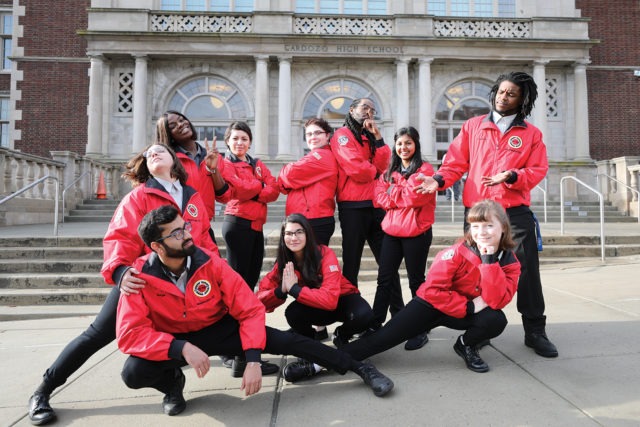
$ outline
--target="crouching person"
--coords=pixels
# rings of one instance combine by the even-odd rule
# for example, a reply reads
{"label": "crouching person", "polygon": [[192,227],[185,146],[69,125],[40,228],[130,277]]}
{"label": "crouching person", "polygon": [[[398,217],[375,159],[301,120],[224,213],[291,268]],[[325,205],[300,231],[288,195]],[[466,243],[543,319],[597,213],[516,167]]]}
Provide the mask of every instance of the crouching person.
{"label": "crouching person", "polygon": [[350,370],[358,374],[377,396],[383,396],[393,389],[393,382],[377,370],[373,365],[356,361],[347,354],[295,333],[285,332],[265,326],[265,308],[240,277],[218,256],[198,248],[193,244],[188,225],[173,206],[164,206],[146,214],[138,228],[140,236],[153,252],[138,259],[134,265],[148,285],[138,293],[121,297],[118,308],[117,323],[117,340],[120,350],[132,356],[126,360],[122,373],[123,380],[128,387],[136,389],[147,387],[154,388],[164,394],[163,411],[168,415],[177,415],[186,408],[183,392],[185,378],[181,368],[190,365],[199,378],[205,377],[210,368],[209,355],[245,356],[246,362],[241,388],[247,396],[257,393],[263,384],[260,363],[262,350],[271,354],[291,354],[330,368],[341,374]]}

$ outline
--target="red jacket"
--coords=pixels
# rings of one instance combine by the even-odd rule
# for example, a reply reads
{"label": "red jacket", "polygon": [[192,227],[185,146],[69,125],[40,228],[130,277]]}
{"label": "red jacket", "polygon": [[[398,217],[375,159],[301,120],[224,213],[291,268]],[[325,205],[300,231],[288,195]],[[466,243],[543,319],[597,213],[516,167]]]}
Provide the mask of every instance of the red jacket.
{"label": "red jacket", "polygon": [[489,307],[495,310],[503,309],[511,300],[516,292],[520,273],[520,264],[512,251],[503,252],[498,262],[484,263],[476,250],[471,248],[462,241],[438,253],[428,272],[427,278],[417,291],[417,296],[428,302],[445,314],[457,318],[463,318],[467,315],[468,303],[476,297],[481,295]]}
{"label": "red jacket", "polygon": [[[548,170],[547,154],[540,130],[531,124],[517,117],[504,135],[490,119],[490,114],[472,118],[465,122],[459,134],[450,145],[445,161],[437,173],[444,179],[444,188],[451,186],[468,170],[468,177],[465,183],[463,194],[463,204],[468,207],[483,199],[491,199],[501,204],[505,209],[524,205],[530,207],[530,192],[545,176]],[[485,187],[481,182],[481,176],[491,176],[507,170],[517,173],[516,182]]]}
{"label": "red jacket", "polygon": [[231,152],[227,152],[225,159],[225,165],[222,176],[232,189],[234,198],[226,204],[225,215],[231,215],[250,220],[252,229],[261,232],[267,216],[267,203],[275,201],[279,195],[278,183],[267,167],[261,160],[248,157],[249,163],[237,159]]}
{"label": "red jacket", "polygon": [[286,209],[285,214],[300,213],[309,219],[328,217],[334,216],[335,210],[335,196],[338,180],[338,166],[329,145],[312,150],[300,160],[285,165],[278,176],[279,189],[282,194],[288,194],[286,202]]}
{"label": "red jacket", "polygon": [[432,166],[425,161],[419,169],[406,180],[399,172],[392,172],[393,185],[386,181],[382,174],[377,181],[374,194],[374,206],[384,209],[386,213],[381,225],[384,232],[389,235],[397,237],[414,237],[427,231],[432,225],[434,220],[436,201],[436,194],[419,194],[412,189],[421,182],[415,179],[420,174],[432,176],[434,172]]}
{"label": "red jacket", "polygon": [[146,285],[139,293],[121,297],[118,306],[116,330],[118,347],[122,352],[149,360],[160,361],[178,358],[186,341],[175,340],[174,334],[193,332],[198,331],[215,323],[228,314],[239,322],[239,330],[242,346],[245,351],[252,349],[263,350],[266,344],[265,309],[238,274],[221,259],[213,254],[197,249],[191,259],[191,267],[188,273],[188,280],[184,294],[166,277],[157,254],[148,254],[136,260],[134,267],[141,271],[140,277],[146,281]]}
{"label": "red jacket", "polygon": [[[205,204],[209,218],[215,218],[215,201],[222,203],[226,203],[232,198],[232,193],[227,185],[217,192],[215,191],[211,174],[207,171],[205,162],[204,161],[198,166],[195,161],[182,152],[176,152],[176,155],[187,173],[188,177],[186,184],[198,191]],[[221,173],[224,168],[224,162],[223,157],[219,154],[217,173]]]}
{"label": "red jacket", "polygon": [[[293,286],[290,293],[299,303],[328,311],[333,311],[337,309],[338,300],[341,296],[359,293],[358,289],[342,275],[336,255],[328,246],[320,245],[322,257],[321,266],[322,282],[320,288],[311,288],[305,285],[298,270],[295,271],[299,283]],[[277,262],[273,268],[259,283],[258,298],[265,306],[269,313],[286,301],[286,295],[282,298],[278,296],[282,281],[278,279],[278,267]]]}
{"label": "red jacket", "polygon": [[359,144],[350,130],[346,126],[336,130],[331,139],[331,148],[338,164],[338,178],[337,199],[338,203],[347,201],[351,202],[372,201],[376,177],[384,172],[388,166],[391,154],[390,148],[386,145],[376,149],[375,156],[371,159],[370,141],[362,134],[363,145]]}
{"label": "red jacket", "polygon": [[177,206],[172,196],[167,193],[163,186],[151,177],[146,183],[137,186],[123,198],[116,210],[103,240],[104,261],[101,272],[105,281],[109,284],[115,284],[119,278],[114,278],[114,274],[119,267],[129,267],[140,256],[151,251],[139,236],[137,228],[144,216],[152,210],[170,204],[176,207],[182,214],[185,221],[191,222],[193,228],[191,233],[195,244],[199,245],[217,254],[219,253],[216,245],[211,238],[210,229],[210,222],[206,208],[199,194],[192,188],[188,186],[183,186],[183,206]]}

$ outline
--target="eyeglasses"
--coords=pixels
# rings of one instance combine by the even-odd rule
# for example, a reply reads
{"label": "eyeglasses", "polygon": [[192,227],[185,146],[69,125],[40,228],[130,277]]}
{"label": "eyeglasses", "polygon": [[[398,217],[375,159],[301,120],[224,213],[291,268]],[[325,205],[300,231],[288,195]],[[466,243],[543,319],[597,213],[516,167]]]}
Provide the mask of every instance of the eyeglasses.
{"label": "eyeglasses", "polygon": [[158,154],[165,153],[168,151],[167,150],[164,146],[160,145],[153,145],[142,154],[144,158],[149,158],[154,154]]}
{"label": "eyeglasses", "polygon": [[298,229],[294,231],[285,231],[284,234],[285,238],[291,238],[295,236],[295,237],[299,238],[305,235],[305,231],[302,229]]}
{"label": "eyeglasses", "polygon": [[308,139],[312,137],[317,137],[323,134],[327,134],[329,132],[323,131],[322,131],[316,130],[318,131],[309,132],[305,133],[305,137]]}
{"label": "eyeglasses", "polygon": [[185,236],[185,232],[191,232],[192,228],[192,226],[191,222],[185,222],[183,227],[179,229],[175,230],[168,235],[157,240],[155,241],[157,242],[161,242],[166,239],[170,237],[174,237],[177,240],[183,240]]}
{"label": "eyeglasses", "polygon": [[365,111],[369,111],[374,117],[377,113],[377,110],[373,107],[367,104],[360,104],[359,107]]}

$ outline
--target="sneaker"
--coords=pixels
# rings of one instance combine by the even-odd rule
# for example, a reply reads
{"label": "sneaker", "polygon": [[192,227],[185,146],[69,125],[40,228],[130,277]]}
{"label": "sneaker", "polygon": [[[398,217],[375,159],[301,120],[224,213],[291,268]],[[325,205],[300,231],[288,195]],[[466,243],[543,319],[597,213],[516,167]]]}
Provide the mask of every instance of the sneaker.
{"label": "sneaker", "polygon": [[55,411],[50,407],[49,400],[50,396],[41,392],[36,392],[29,398],[29,418],[32,424],[37,426],[46,424],[55,420],[56,416]]}
{"label": "sneaker", "polygon": [[[232,369],[231,376],[235,378],[240,378],[243,376],[246,366],[247,361],[239,358],[240,357],[235,357],[232,364]],[[271,375],[279,372],[279,366],[275,364],[264,361],[260,361],[261,367],[261,371],[263,376],[267,375]]]}
{"label": "sneaker", "polygon": [[164,413],[170,416],[178,415],[186,409],[186,402],[183,396],[183,391],[185,384],[185,377],[181,369],[179,367],[176,371],[176,380],[170,391],[164,396],[162,405]]}
{"label": "sneaker", "polygon": [[475,372],[482,373],[489,371],[489,366],[483,361],[478,352],[476,346],[470,346],[462,344],[462,335],[460,335],[457,340],[453,347],[455,352],[465,361],[467,368]]}
{"label": "sneaker", "polygon": [[554,344],[550,342],[545,333],[530,333],[525,335],[525,344],[526,346],[534,349],[535,353],[541,356],[550,358],[554,358],[558,356],[558,351]]}
{"label": "sneaker", "polygon": [[283,370],[283,375],[285,380],[289,382],[296,382],[306,378],[314,377],[317,373],[313,363],[302,359],[298,359],[298,361],[290,363],[285,366]]}
{"label": "sneaker", "polygon": [[421,348],[429,342],[428,333],[424,332],[413,337],[406,341],[404,348],[409,351],[416,350]]}
{"label": "sneaker", "polygon": [[314,335],[314,340],[318,341],[322,341],[328,339],[328,332],[326,327],[324,328],[319,330],[315,330]]}
{"label": "sneaker", "polygon": [[387,377],[377,370],[377,369],[373,364],[365,362],[360,365],[354,372],[361,377],[364,381],[373,391],[377,397],[382,397],[391,391],[395,384]]}
{"label": "sneaker", "polygon": [[221,359],[222,365],[223,366],[230,369],[232,368],[234,357],[232,356],[226,356],[222,355],[218,357]]}

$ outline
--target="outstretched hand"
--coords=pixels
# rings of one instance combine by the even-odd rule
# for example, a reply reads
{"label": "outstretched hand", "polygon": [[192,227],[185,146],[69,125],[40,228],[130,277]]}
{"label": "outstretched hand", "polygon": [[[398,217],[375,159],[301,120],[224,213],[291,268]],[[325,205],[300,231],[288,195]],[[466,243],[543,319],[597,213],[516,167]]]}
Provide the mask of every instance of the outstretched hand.
{"label": "outstretched hand", "polygon": [[481,176],[481,183],[485,186],[492,186],[500,184],[508,180],[511,176],[511,171],[505,171],[492,176]]}
{"label": "outstretched hand", "polygon": [[214,134],[212,146],[210,146],[207,138],[204,139],[204,145],[207,153],[204,159],[205,163],[209,170],[213,172],[217,169],[219,157],[219,152],[216,145],[217,138]]}
{"label": "outstretched hand", "polygon": [[417,181],[423,181],[412,189],[417,193],[422,194],[428,194],[436,192],[438,190],[439,184],[434,178],[430,176],[426,176],[421,173],[416,178]]}

